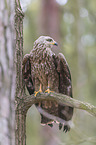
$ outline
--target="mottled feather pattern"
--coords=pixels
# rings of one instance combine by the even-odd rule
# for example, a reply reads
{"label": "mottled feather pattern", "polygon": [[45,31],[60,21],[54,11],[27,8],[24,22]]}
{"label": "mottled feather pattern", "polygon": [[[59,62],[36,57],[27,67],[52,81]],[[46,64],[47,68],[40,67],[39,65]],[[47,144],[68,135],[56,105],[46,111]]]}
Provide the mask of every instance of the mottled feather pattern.
{"label": "mottled feather pattern", "polygon": [[[63,54],[59,53],[57,56],[51,51],[50,46],[52,45],[47,45],[48,43],[47,41],[49,37],[47,39],[47,36],[41,36],[41,39],[40,37],[35,41],[34,46],[30,54],[24,56],[23,63],[23,67],[22,69],[23,73],[23,77],[25,81],[26,86],[29,92],[29,94],[33,94],[34,92],[39,90],[40,84],[41,84],[42,89],[43,93],[48,87],[48,84],[50,89],[50,90],[55,92],[64,94],[69,96],[72,97],[72,91],[71,76],[67,62]],[[65,126],[63,122],[68,121],[72,118],[73,114],[73,108],[68,106],[65,106],[61,104],[59,104],[55,101],[43,101],[36,104],[35,104],[39,112],[39,108],[43,109],[44,111],[45,112],[51,114],[56,119],[56,117],[57,117],[64,121],[59,123],[59,129],[61,129],[63,125],[64,125],[63,131],[67,132],[68,131],[70,130],[70,126],[65,124]],[[49,117],[40,112],[41,116],[41,123],[43,124],[47,124],[52,127],[53,126],[52,123],[57,120],[52,119],[54,118],[47,118]],[[52,41],[54,42],[53,38]]]}
{"label": "mottled feather pattern", "polygon": [[35,88],[34,87],[34,78],[31,74],[31,69],[30,56],[29,54],[26,54],[23,59],[22,69],[23,77],[24,81],[30,95],[34,93]]}

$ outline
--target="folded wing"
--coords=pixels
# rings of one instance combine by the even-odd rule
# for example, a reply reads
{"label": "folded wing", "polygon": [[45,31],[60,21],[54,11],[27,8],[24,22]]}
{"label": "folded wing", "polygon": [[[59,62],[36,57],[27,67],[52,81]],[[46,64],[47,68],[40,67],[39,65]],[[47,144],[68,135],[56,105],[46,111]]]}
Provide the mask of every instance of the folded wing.
{"label": "folded wing", "polygon": [[[71,76],[69,68],[66,60],[63,54],[61,53],[59,53],[58,56],[54,56],[54,62],[56,66],[59,76],[59,93],[61,93],[69,96],[72,97],[72,87]],[[59,118],[63,119],[63,120],[67,121],[71,120],[71,119],[73,115],[73,108],[65,105],[59,104],[58,109],[58,114]],[[65,132],[71,128],[67,125],[64,125],[64,130]],[[59,124],[59,129],[63,128],[62,127],[62,123]]]}
{"label": "folded wing", "polygon": [[23,59],[22,69],[23,77],[25,84],[30,95],[34,93],[35,90],[34,85],[34,77],[35,76],[31,75],[31,67],[30,58],[30,54],[26,54]]}

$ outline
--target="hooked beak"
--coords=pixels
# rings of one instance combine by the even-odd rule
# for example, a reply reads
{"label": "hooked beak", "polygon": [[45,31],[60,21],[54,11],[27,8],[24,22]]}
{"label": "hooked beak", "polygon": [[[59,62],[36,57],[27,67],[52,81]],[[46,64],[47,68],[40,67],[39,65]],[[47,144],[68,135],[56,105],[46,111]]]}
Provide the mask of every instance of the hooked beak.
{"label": "hooked beak", "polygon": [[58,46],[58,44],[55,40],[52,44]]}

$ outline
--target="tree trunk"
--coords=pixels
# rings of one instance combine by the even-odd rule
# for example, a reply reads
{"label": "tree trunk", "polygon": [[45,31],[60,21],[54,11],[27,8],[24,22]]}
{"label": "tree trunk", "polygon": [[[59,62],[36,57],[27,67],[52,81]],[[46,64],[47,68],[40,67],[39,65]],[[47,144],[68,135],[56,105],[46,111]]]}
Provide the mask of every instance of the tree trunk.
{"label": "tree trunk", "polygon": [[8,0],[4,1],[1,0],[0,3],[0,145],[15,145],[15,141],[14,135],[15,137],[14,130],[14,121],[15,123],[14,116],[14,105],[15,87],[15,77],[14,60],[14,56],[15,48],[14,37],[15,33],[14,28],[14,0],[10,0],[10,4]]}
{"label": "tree trunk", "polygon": [[[56,0],[42,0],[41,5],[41,12],[40,21],[41,27],[39,24],[40,31],[41,29],[40,34],[43,35],[47,35],[51,36],[54,40],[60,43],[60,7],[56,2]],[[56,54],[57,53],[59,52],[59,48],[55,48],[55,50],[53,47],[53,52],[54,50]]]}
{"label": "tree trunk", "polygon": [[21,8],[20,3],[20,1],[19,0],[15,0],[15,22],[16,38],[16,52],[15,56],[16,62],[16,87],[15,102],[16,108],[15,113],[16,111],[15,116],[16,122],[15,135],[15,139],[16,145],[25,145],[26,143],[26,115],[27,111],[26,111],[22,109],[21,110],[23,103],[24,91],[23,87],[24,88],[22,76],[22,66],[23,50],[23,19],[24,15]]}

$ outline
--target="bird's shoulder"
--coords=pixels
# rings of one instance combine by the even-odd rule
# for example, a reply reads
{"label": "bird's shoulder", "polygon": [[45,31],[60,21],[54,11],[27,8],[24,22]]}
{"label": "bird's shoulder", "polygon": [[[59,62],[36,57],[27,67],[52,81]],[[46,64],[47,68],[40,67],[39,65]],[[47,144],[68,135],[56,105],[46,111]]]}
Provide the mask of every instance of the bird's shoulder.
{"label": "bird's shoulder", "polygon": [[30,54],[25,54],[23,58],[23,65],[27,63],[26,62],[30,59]]}

